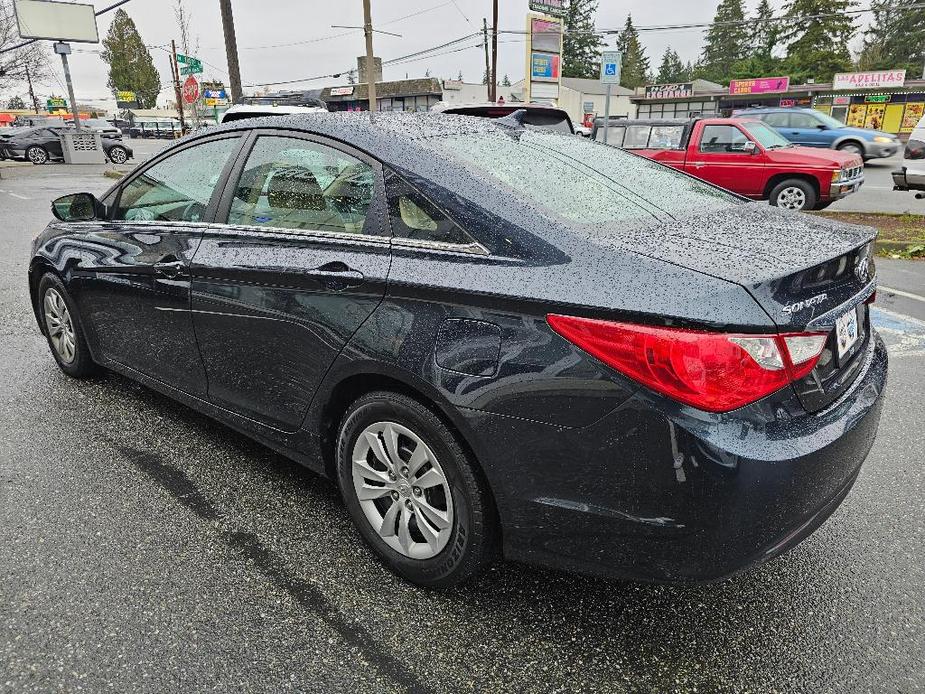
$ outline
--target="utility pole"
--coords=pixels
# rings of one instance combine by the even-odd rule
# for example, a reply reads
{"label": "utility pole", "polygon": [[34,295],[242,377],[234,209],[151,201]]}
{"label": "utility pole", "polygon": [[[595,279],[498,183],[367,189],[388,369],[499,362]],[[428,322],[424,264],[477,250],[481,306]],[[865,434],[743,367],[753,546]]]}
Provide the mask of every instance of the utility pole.
{"label": "utility pole", "polygon": [[171,42],[171,72],[174,82],[175,95],[180,124],[180,131],[182,135],[185,131],[185,122],[182,95],[180,83],[179,66],[178,68],[176,46],[174,39]]}
{"label": "utility pole", "polygon": [[227,61],[232,103],[240,103],[243,94],[242,90],[238,55],[231,0],[219,0],[220,4]]}
{"label": "utility pole", "polygon": [[36,114],[39,114],[40,111],[38,101],[35,95],[32,82],[28,62],[25,65],[25,72],[27,79],[29,94],[31,100]]}
{"label": "utility pole", "polygon": [[492,54],[490,84],[490,102],[497,102],[497,46],[498,24],[498,0],[493,0],[493,18],[492,41]]}
{"label": "utility pole", "polygon": [[376,87],[374,57],[372,35],[373,31],[371,17],[370,0],[363,0],[364,22],[364,29],[366,49],[366,62],[369,108],[370,112],[375,112],[377,108]]}
{"label": "utility pole", "polygon": [[492,97],[491,76],[490,60],[488,34],[487,24],[487,20],[483,17],[483,33],[484,41],[485,63],[485,70],[487,93],[487,99],[489,102],[493,101]]}
{"label": "utility pole", "polygon": [[60,41],[53,44],[55,52],[61,56],[64,75],[70,101],[70,104],[74,122],[75,128],[78,132],[81,128],[78,109],[69,68],[68,56],[71,52],[71,47],[69,43]]}

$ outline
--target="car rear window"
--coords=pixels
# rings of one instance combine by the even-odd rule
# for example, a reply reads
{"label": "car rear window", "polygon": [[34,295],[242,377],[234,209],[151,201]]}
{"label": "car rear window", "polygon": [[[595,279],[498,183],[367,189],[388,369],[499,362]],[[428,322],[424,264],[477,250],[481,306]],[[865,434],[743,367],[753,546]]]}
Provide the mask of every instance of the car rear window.
{"label": "car rear window", "polygon": [[610,146],[583,139],[533,131],[522,131],[512,134],[505,133],[455,136],[436,141],[448,154],[479,174],[489,176],[544,208],[553,215],[590,228],[627,220],[686,216],[726,208],[740,203],[740,199],[722,190],[649,160]]}

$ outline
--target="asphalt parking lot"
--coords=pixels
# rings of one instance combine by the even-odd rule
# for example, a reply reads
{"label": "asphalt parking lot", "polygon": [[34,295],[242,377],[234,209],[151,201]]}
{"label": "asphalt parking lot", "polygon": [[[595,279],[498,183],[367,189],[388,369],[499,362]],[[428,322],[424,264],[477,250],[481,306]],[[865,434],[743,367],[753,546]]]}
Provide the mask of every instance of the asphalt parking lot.
{"label": "asphalt parking lot", "polygon": [[[404,584],[370,558],[354,531],[332,484],[198,414],[116,375],[78,383],[58,372],[31,315],[25,278],[30,241],[48,219],[48,200],[66,192],[106,190],[101,167],[72,168],[61,166],[3,168],[0,184],[0,625],[0,692],[372,692],[399,691],[433,692],[916,692],[925,690],[925,477],[921,474],[925,434],[925,301],[880,291],[875,319],[891,348],[890,383],[879,437],[852,493],[827,523],[794,551],[756,570],[718,584],[693,587],[654,586],[599,580],[506,563],[465,588],[439,594]],[[925,296],[925,263],[880,261],[881,282],[906,294]]]}
{"label": "asphalt parking lot", "polygon": [[894,191],[891,172],[902,167],[902,150],[891,158],[869,160],[865,165],[865,183],[859,191],[832,204],[828,210],[848,212],[879,212],[925,214],[925,200],[916,200],[914,193]]}

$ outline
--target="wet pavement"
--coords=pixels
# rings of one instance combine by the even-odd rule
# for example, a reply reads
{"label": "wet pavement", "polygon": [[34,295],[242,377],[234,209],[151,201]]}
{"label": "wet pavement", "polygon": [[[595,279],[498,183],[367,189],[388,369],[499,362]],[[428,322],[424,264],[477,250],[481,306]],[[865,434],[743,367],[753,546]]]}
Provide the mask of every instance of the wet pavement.
{"label": "wet pavement", "polygon": [[[73,190],[103,191],[111,182],[89,167],[78,174],[51,165],[6,171],[0,185],[0,565],[0,692],[99,691],[136,692],[430,691],[559,692],[916,692],[925,690],[925,479],[922,475],[925,323],[898,301],[880,298],[873,317],[891,348],[890,382],[880,434],[853,492],[827,523],[794,551],[756,570],[708,587],[673,587],[620,583],[505,564],[463,589],[442,593],[417,589],[395,578],[371,558],[354,532],[334,486],[240,435],[115,374],[77,383],[57,371],[29,310],[25,280],[29,243],[48,218],[48,199]],[[925,263],[877,264],[893,289],[920,296]]]}

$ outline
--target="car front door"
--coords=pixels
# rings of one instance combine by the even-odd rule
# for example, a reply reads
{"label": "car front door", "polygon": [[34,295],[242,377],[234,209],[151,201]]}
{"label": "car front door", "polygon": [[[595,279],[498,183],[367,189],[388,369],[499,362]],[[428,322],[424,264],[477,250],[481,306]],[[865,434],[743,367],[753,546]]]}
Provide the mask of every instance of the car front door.
{"label": "car front door", "polygon": [[831,136],[826,133],[826,129],[821,128],[822,122],[810,114],[796,111],[789,114],[789,126],[784,132],[785,137],[795,144],[813,147],[828,147]]}
{"label": "car front door", "polygon": [[[699,145],[695,150],[691,147],[686,164],[685,171],[704,180],[741,195],[753,197],[760,195],[763,187],[765,155],[743,130],[733,124],[704,125],[700,132]],[[692,137],[697,137],[696,131]],[[749,145],[755,149],[749,150]]]}
{"label": "car front door", "polygon": [[276,429],[295,432],[304,419],[312,397],[324,375],[349,339],[383,299],[390,262],[390,241],[384,199],[381,167],[375,160],[343,144],[294,132],[266,130],[253,133],[225,188],[216,221],[227,222],[207,228],[192,265],[192,318],[208,381],[208,395],[212,403]]}
{"label": "car front door", "polygon": [[86,249],[80,277],[82,314],[87,316],[97,349],[105,358],[188,393],[205,398],[206,390],[205,375],[194,337],[190,315],[190,281],[189,264],[217,200],[216,189],[241,142],[241,136],[227,135],[197,142],[159,158],[133,176],[117,191],[110,220],[97,226],[80,240]]}

